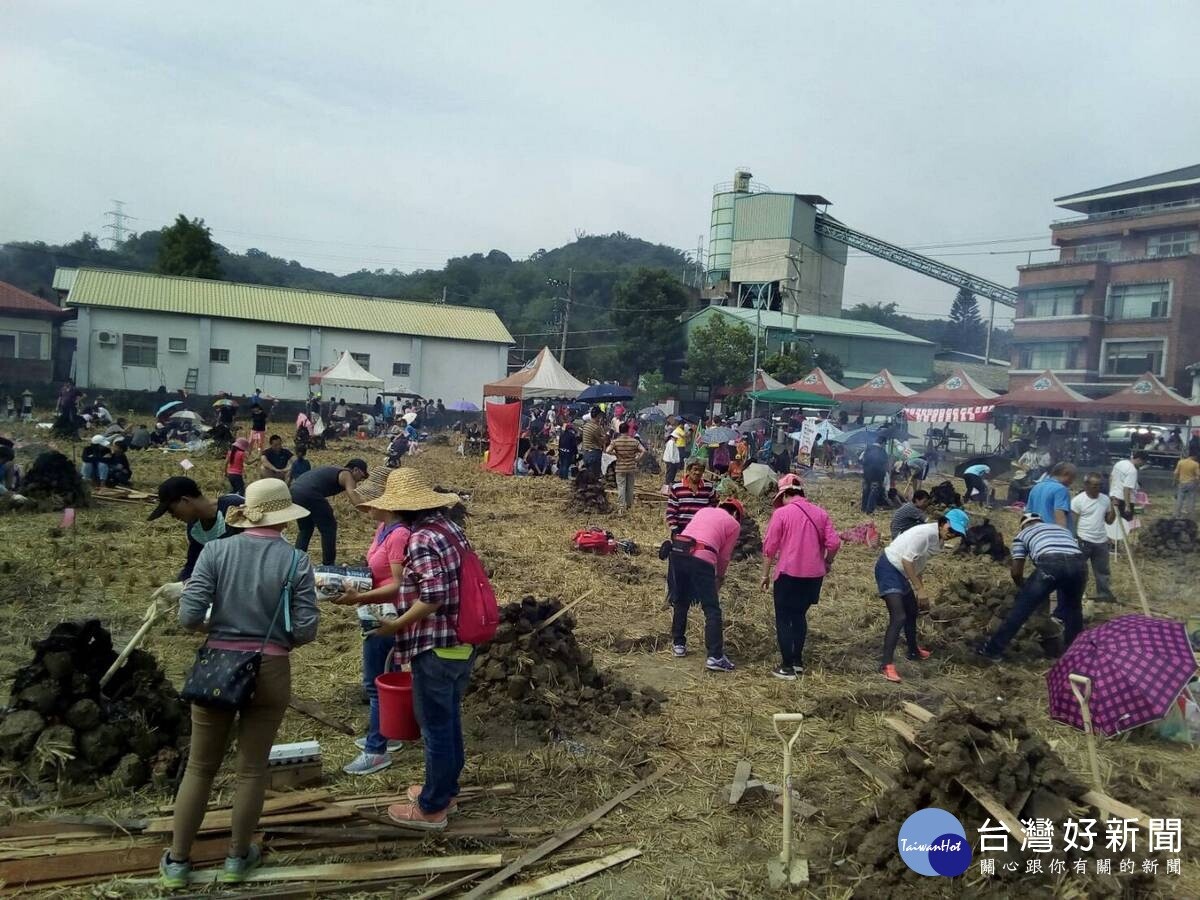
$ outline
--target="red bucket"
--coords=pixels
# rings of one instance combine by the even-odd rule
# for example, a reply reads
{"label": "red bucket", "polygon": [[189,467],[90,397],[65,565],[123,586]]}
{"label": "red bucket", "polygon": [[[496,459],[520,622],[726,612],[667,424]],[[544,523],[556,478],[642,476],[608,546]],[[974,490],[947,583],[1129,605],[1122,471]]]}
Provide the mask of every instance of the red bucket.
{"label": "red bucket", "polygon": [[385,738],[394,740],[413,741],[420,737],[420,730],[416,720],[413,704],[411,672],[385,672],[376,677],[375,682],[378,694],[380,732]]}

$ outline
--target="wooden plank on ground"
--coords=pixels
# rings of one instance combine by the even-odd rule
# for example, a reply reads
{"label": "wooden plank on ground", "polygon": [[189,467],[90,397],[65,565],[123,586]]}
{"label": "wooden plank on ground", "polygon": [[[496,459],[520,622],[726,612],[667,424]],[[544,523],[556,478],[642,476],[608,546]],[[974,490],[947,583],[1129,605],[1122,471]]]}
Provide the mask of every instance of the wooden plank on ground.
{"label": "wooden plank on ground", "polygon": [[895,717],[885,716],[883,720],[890,728],[896,732],[909,743],[915,747],[923,750],[918,741],[915,729],[906,721],[901,720]]}
{"label": "wooden plank on ground", "polygon": [[1084,801],[1102,812],[1118,818],[1136,819],[1141,827],[1149,827],[1149,818],[1147,814],[1134,807],[1124,803],[1100,791],[1091,790],[1081,796]]}
{"label": "wooden plank on ground", "polygon": [[598,807],[572,825],[559,832],[477,886],[466,895],[466,900],[479,900],[528,866],[535,863],[577,837],[618,806],[654,783],[674,768],[675,763],[669,763]]}
{"label": "wooden plank on ground", "polygon": [[1025,830],[1018,817],[1005,807],[1001,801],[982,786],[961,778],[955,778],[958,784],[978,802],[989,814],[1006,827],[1013,836],[1025,842]]}
{"label": "wooden plank on ground", "polygon": [[[151,845],[126,847],[122,849],[104,848],[87,852],[59,853],[49,857],[11,861],[0,863],[0,878],[8,888],[76,878],[93,877],[99,881],[111,876],[156,871],[164,849],[158,841]],[[195,863],[205,863],[223,860],[228,852],[229,844],[227,837],[199,839],[193,845],[191,857]]]}
{"label": "wooden plank on ground", "polygon": [[[276,814],[327,801],[332,795],[328,789],[321,788],[304,791],[285,792],[264,801],[262,820],[276,818]],[[232,823],[232,808],[222,808],[209,811],[202,822],[200,831],[228,830]],[[149,834],[170,833],[173,825],[173,816],[164,816],[144,821],[143,832]],[[333,818],[346,817],[348,811],[336,810],[336,815],[328,815],[329,810],[317,810],[312,813],[304,813],[304,815],[318,815],[318,818],[300,819],[295,821],[309,821],[326,820]],[[282,821],[275,824],[288,824]]]}
{"label": "wooden plank on ground", "polygon": [[929,722],[935,718],[934,713],[914,703],[905,701],[900,705],[904,712],[923,723]]}
{"label": "wooden plank on ground", "polygon": [[[468,855],[441,857],[428,857],[378,862],[265,867],[255,870],[247,876],[246,883],[301,881],[370,881],[383,878],[400,878],[438,874],[446,872],[485,870],[498,868],[504,863],[500,854],[473,854]],[[216,882],[221,870],[213,869],[192,872],[189,884],[208,884]]]}
{"label": "wooden plank on ground", "polygon": [[500,891],[493,895],[493,900],[524,900],[552,892],[583,880],[614,866],[618,865],[640,856],[642,851],[637,848],[630,847],[619,850],[606,856],[533,879]]}
{"label": "wooden plank on ground", "polygon": [[737,804],[746,791],[747,783],[751,774],[752,768],[751,761],[742,759],[738,761],[735,771],[734,779],[730,787],[729,800],[730,804]]}
{"label": "wooden plank on ground", "polygon": [[[516,785],[512,782],[505,782],[492,785],[470,785],[462,787],[456,799],[461,803],[467,800],[476,799],[483,796],[506,796],[516,793]],[[344,805],[366,806],[383,804],[388,805],[406,801],[406,794],[381,794],[377,793],[339,796],[332,798],[337,803]]]}
{"label": "wooden plank on ground", "polygon": [[897,781],[889,774],[879,767],[872,763],[856,750],[848,747],[843,747],[842,751],[848,761],[865,775],[873,780],[882,790],[889,790],[897,786]]}
{"label": "wooden plank on ground", "polygon": [[460,888],[484,875],[484,871],[470,873],[443,884],[434,886],[409,899],[411,900],[435,900]]}
{"label": "wooden plank on ground", "polygon": [[356,730],[346,723],[333,717],[321,705],[315,701],[303,698],[293,694],[289,702],[290,708],[332,729],[353,737],[357,734]]}

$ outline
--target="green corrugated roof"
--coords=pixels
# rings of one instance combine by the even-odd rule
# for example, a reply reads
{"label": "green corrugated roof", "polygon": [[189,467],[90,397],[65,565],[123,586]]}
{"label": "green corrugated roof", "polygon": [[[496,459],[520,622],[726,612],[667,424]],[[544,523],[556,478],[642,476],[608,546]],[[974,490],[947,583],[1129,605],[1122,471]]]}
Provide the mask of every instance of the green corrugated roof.
{"label": "green corrugated roof", "polygon": [[493,310],[429,302],[390,299],[126,271],[80,268],[66,302],[68,306],[87,306],[302,325],[335,329],[446,338],[504,344],[514,343],[513,338]]}
{"label": "green corrugated roof", "polygon": [[[931,342],[876,323],[836,317],[799,314],[795,316],[774,311],[763,310],[761,314],[761,324],[764,329],[794,331],[805,333],[842,335],[904,342],[927,345]],[[709,307],[696,313],[692,318],[713,310],[726,314],[742,321],[752,328],[758,314],[754,309],[733,307]]]}

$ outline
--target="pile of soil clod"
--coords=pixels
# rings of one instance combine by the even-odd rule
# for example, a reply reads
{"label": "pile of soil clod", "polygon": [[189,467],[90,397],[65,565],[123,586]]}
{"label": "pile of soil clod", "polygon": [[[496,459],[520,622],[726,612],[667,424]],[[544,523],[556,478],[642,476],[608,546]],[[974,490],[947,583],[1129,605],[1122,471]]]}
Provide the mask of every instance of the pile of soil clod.
{"label": "pile of soil clod", "polygon": [[748,512],[743,515],[740,525],[740,533],[732,554],[732,559],[740,561],[750,559],[755,559],[762,553],[762,536],[759,526],[754,518]]}
{"label": "pile of soil clod", "polygon": [[1138,552],[1147,557],[1163,559],[1192,554],[1200,549],[1200,534],[1195,520],[1180,518],[1166,518],[1153,521],[1150,525],[1137,531]]}
{"label": "pile of soil clod", "polygon": [[[1059,756],[1019,716],[1000,709],[956,708],[943,713],[916,729],[919,750],[901,740],[905,754],[895,788],[886,791],[851,819],[834,851],[834,860],[845,860],[860,868],[862,877],[853,893],[854,897],[913,897],[928,896],[897,853],[899,829],[910,814],[929,807],[941,808],[956,816],[963,825],[977,861],[961,878],[973,880],[969,889],[963,883],[958,890],[981,896],[1051,896],[1047,874],[1026,874],[1026,859],[1036,854],[1022,850],[1020,836],[1009,837],[1007,854],[993,849],[981,853],[978,829],[990,818],[992,827],[997,822],[958,781],[984,788],[1021,820],[1045,818],[1060,824],[1072,816],[1072,807],[1087,807],[1081,798],[1087,789],[1068,772]],[[1081,888],[1079,896],[1097,897],[1136,896],[1153,884],[1153,875],[1096,876],[1094,862],[1088,861],[1088,875],[1069,874],[1070,883]],[[1059,834],[1055,834],[1055,856],[1067,860],[1067,871],[1072,873],[1074,860],[1111,856],[1104,843],[1103,822],[1097,824],[1097,837],[1091,853],[1063,849]],[[978,858],[995,858],[995,875],[978,884]],[[1019,863],[1013,872],[1004,870],[1009,862]]]}
{"label": "pile of soil clod", "polygon": [[469,691],[487,704],[487,716],[539,722],[565,730],[588,730],[605,727],[595,714],[658,713],[667,696],[651,688],[634,688],[598,670],[591,652],[579,646],[574,633],[575,620],[569,612],[545,627],[538,628],[564,606],[559,600],[545,601],[529,596],[501,608],[501,621],[494,640],[479,650]]}
{"label": "pile of soil clod", "polygon": [[15,672],[9,707],[0,720],[0,759],[16,764],[32,780],[60,779],[81,783],[112,774],[126,787],[138,787],[152,780],[163,786],[173,779],[190,734],[189,711],[151,654],[136,649],[101,692],[98,683],[116,657],[110,633],[95,619],[81,622],[65,622],[55,626],[46,638],[36,642],[34,660]]}
{"label": "pile of soil clod", "polygon": [[90,494],[73,462],[65,455],[56,451],[46,451],[37,456],[22,481],[21,493],[38,502],[41,507],[47,509],[59,509],[67,507],[87,507],[90,503]]}
{"label": "pile of soil clod", "polygon": [[[1005,576],[997,575],[992,577],[968,576],[952,582],[933,606],[926,621],[942,630],[945,644],[963,655],[971,655],[973,646],[996,630],[1011,611],[1018,588]],[[1059,656],[1062,650],[1062,629],[1050,619],[1050,604],[1038,609],[1022,627],[1006,650],[1006,658],[1020,660],[1033,660]]]}
{"label": "pile of soil clod", "polygon": [[588,469],[581,466],[572,484],[572,493],[568,504],[568,508],[575,511],[591,511],[608,512],[610,508],[604,482]]}

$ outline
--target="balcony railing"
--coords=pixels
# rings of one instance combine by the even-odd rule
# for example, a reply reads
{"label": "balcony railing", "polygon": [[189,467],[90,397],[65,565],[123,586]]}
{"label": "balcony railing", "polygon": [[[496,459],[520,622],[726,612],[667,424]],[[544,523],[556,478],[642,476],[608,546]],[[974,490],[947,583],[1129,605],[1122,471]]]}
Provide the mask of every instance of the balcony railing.
{"label": "balcony railing", "polygon": [[1143,216],[1188,209],[1200,208],[1200,198],[1189,199],[1137,206],[1095,213],[1087,215],[1057,219],[1052,222],[1051,227],[1070,226],[1080,225],[1120,218]]}

